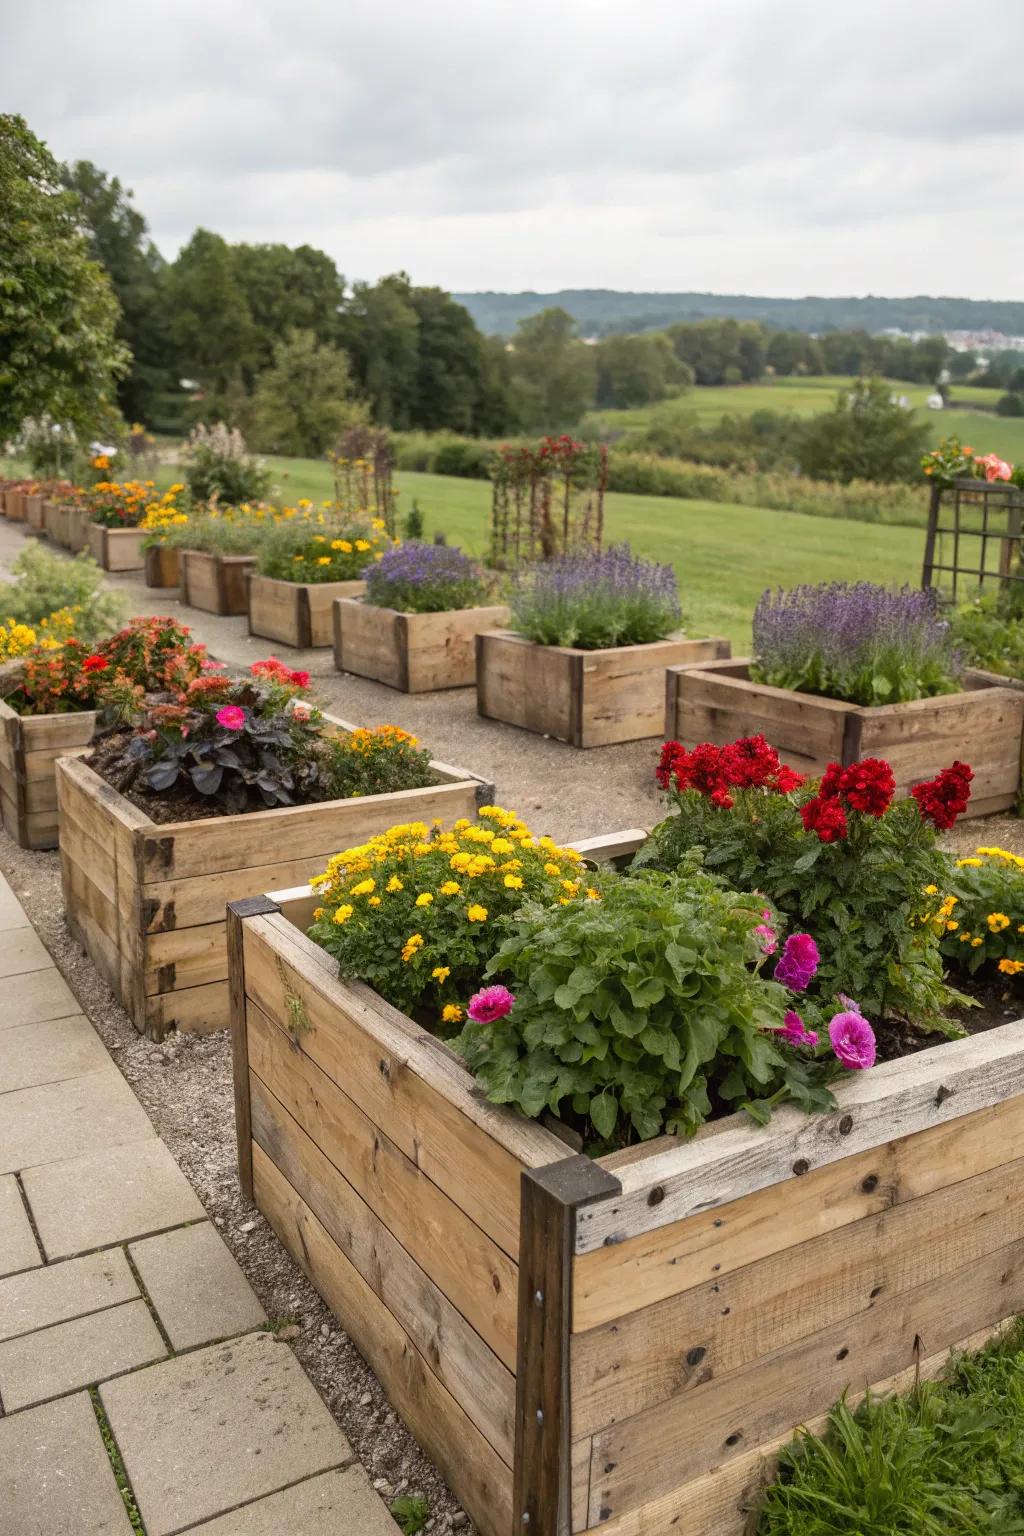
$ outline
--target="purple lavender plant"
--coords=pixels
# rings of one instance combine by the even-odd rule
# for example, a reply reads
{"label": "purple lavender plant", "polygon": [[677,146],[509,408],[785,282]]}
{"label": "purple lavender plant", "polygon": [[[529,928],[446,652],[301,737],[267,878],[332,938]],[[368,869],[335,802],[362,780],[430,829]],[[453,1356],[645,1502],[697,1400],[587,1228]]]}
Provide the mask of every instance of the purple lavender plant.
{"label": "purple lavender plant", "polygon": [[798,586],[788,591],[766,591],[758,603],[753,622],[755,663],[750,670],[755,680],[769,685],[824,696],[863,705],[896,703],[955,691],[962,659],[954,647],[950,625],[940,617],[938,594],[934,590],[892,589],[865,582]]}
{"label": "purple lavender plant", "polygon": [[383,556],[368,569],[366,576],[366,601],[373,605],[408,612],[434,612],[451,611],[480,605],[488,595],[488,579],[483,569],[458,547],[408,541],[386,551]]}
{"label": "purple lavender plant", "polygon": [[587,650],[650,642],[665,638],[680,625],[682,619],[676,574],[672,566],[648,562],[632,555],[627,544],[597,552],[564,556],[525,568],[517,578],[511,595],[512,625],[519,633],[540,644],[570,646]]}

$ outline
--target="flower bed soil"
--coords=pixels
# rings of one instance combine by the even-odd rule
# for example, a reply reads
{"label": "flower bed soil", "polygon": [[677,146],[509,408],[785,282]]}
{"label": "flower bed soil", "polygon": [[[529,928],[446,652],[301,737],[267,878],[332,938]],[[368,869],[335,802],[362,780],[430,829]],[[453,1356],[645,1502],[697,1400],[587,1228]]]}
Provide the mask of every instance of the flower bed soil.
{"label": "flower bed soil", "polygon": [[[486,1101],[453,1053],[364,986],[347,982],[301,928],[310,917],[307,891],[237,903],[229,920],[239,1178],[372,1364],[400,1412],[488,1536],[687,1531],[687,1536],[739,1536],[772,1455],[801,1423],[817,1430],[836,1399],[936,1375],[951,1347],[983,1337],[1024,1305],[1024,1020],[853,1074],[837,1089],[837,1109],[812,1117],[784,1108],[764,1127],[732,1115],[683,1142],[668,1136],[591,1162],[542,1126]],[[597,838],[583,848],[592,858],[608,851]]]}

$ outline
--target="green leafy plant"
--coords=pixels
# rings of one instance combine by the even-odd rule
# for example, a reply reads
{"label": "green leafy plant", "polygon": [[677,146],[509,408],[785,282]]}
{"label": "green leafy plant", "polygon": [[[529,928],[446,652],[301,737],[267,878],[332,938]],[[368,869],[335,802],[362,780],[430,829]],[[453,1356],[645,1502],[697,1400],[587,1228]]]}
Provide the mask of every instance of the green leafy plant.
{"label": "green leafy plant", "polygon": [[186,445],[186,477],[194,502],[220,501],[229,504],[257,501],[268,492],[271,474],[262,463],[248,453],[241,432],[219,422],[209,427],[201,423],[192,429]]}
{"label": "green leafy plant", "polygon": [[328,514],[322,521],[305,518],[285,519],[265,525],[258,551],[258,568],[262,574],[275,579],[306,583],[335,582],[357,580],[391,548],[391,540],[385,532],[382,521],[372,522],[368,519],[334,522]]}
{"label": "green leafy plant", "polygon": [[0,583],[0,616],[35,627],[50,615],[63,609],[73,613],[75,635],[87,644],[94,643],[115,628],[122,619],[125,605],[122,596],[104,587],[104,573],[93,559],[83,554],[70,560],[52,552],[39,542],[32,541],[19,552],[11,567],[15,581]]}
{"label": "green leafy plant", "polygon": [[374,728],[358,728],[346,734],[324,735],[320,751],[321,768],[332,798],[338,798],[390,793],[427,786],[437,781],[428,749],[422,747],[414,736],[395,726],[382,725]]}
{"label": "green leafy plant", "polygon": [[1004,592],[982,596],[956,611],[951,617],[951,630],[954,640],[968,664],[1012,678],[1024,679],[1024,624],[1021,611],[1024,589],[1019,597],[1011,587]]}
{"label": "green leafy plant", "polygon": [[404,1536],[417,1536],[417,1533],[423,1530],[429,1517],[429,1503],[421,1496],[400,1496],[392,1501],[389,1507],[390,1512],[397,1522]]}
{"label": "green leafy plant", "polygon": [[506,937],[487,964],[486,975],[500,979],[515,997],[512,1010],[496,1022],[469,1021],[455,1043],[492,1101],[513,1104],[533,1118],[550,1109],[605,1145],[665,1133],[691,1134],[713,1113],[743,1108],[765,1120],[774,1105],[788,1098],[811,1111],[832,1105],[826,1082],[841,1070],[836,1060],[810,1056],[786,1044],[781,1036],[789,1006],[788,990],[758,973],[765,956],[756,934],[765,917],[763,900],[735,890],[691,861],[673,875],[653,872],[603,881],[600,900],[554,906],[531,900],[505,926]]}
{"label": "green leafy plant", "polygon": [[1018,978],[1024,971],[1024,858],[1001,847],[980,846],[974,854],[954,860],[945,885],[946,895],[930,918],[940,939],[943,954],[959,968],[973,975],[986,965],[1007,978]]}

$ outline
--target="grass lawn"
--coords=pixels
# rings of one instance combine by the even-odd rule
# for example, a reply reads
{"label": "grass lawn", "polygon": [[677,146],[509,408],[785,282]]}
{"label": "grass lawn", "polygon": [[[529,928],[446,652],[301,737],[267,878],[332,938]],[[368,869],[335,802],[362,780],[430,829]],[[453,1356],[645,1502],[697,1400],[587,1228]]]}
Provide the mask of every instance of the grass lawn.
{"label": "grass lawn", "polygon": [[[749,646],[751,612],[765,586],[829,580],[870,580],[881,583],[919,582],[924,530],[883,526],[726,504],[612,493],[606,499],[607,540],[628,540],[636,553],[672,563],[678,573],[688,629],[695,634],[724,634],[738,650]],[[416,501],[425,515],[428,538],[442,530],[450,541],[480,555],[486,552],[489,534],[490,484],[485,482],[408,472],[397,473],[400,515]],[[330,494],[331,482],[328,465],[308,460],[270,459],[275,475],[274,499],[323,498]]]}
{"label": "grass lawn", "polygon": [[[832,407],[837,391],[848,386],[851,381],[834,375],[815,378],[787,378],[751,385],[694,388],[684,396],[649,407],[591,412],[579,428],[579,435],[617,434],[649,425],[655,419],[694,418],[706,426],[726,415],[748,414],[765,409],[806,416]],[[902,381],[890,381],[893,392],[905,396],[930,425],[933,441],[955,434],[979,453],[997,452],[1014,463],[1024,457],[1024,419],[1000,418],[991,411],[971,409],[974,404],[994,405],[1000,392],[972,386],[953,386],[954,406],[939,413],[927,410],[925,403],[932,389]]]}

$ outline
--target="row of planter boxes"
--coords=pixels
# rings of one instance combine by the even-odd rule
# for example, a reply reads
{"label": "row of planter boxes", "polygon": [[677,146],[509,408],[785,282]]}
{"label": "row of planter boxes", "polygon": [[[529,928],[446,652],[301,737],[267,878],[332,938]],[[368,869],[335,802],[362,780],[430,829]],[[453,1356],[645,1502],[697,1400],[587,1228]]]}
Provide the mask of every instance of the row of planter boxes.
{"label": "row of planter boxes", "polygon": [[[304,934],[315,898],[304,889],[233,904],[227,920],[240,1181],[377,1373],[399,1414],[437,1463],[485,1536],[603,1532],[623,1536],[740,1536],[771,1455],[803,1424],[818,1430],[838,1397],[905,1387],[941,1372],[951,1347],[976,1345],[1024,1306],[1024,1190],[1016,1137],[1024,1132],[1024,1021],[850,1075],[832,1113],[811,1117],[787,1108],[762,1128],[739,1116],[709,1124],[689,1143],[668,1137],[595,1160],[575,1154],[554,1131],[486,1101],[452,1051],[364,986],[338,976],[336,964]],[[592,858],[627,857],[644,839],[640,832],[580,845]]]}

